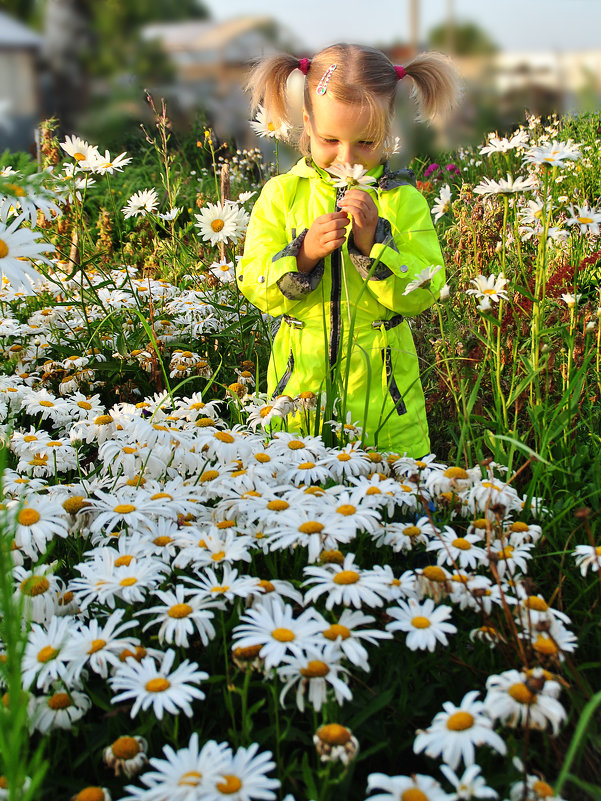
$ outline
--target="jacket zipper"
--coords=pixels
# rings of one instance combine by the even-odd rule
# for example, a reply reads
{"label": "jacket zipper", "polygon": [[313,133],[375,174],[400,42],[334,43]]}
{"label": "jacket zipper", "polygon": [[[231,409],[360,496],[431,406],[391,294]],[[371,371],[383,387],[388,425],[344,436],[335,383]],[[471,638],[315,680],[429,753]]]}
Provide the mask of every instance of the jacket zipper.
{"label": "jacket zipper", "polygon": [[[330,330],[329,353],[330,377],[333,382],[334,379],[335,366],[338,360],[339,356],[341,329],[341,249],[337,248],[331,255],[331,285],[330,308]],[[340,211],[338,201],[344,196],[346,189],[340,188],[337,193],[335,208],[335,212]]]}

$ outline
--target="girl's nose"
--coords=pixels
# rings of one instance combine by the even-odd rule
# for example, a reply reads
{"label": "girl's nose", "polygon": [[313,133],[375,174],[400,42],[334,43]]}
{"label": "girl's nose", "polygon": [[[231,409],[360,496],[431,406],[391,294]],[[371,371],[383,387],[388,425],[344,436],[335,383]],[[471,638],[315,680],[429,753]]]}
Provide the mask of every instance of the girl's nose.
{"label": "girl's nose", "polygon": [[346,144],[340,143],[338,150],[338,162],[353,164],[352,151],[352,147],[350,144]]}

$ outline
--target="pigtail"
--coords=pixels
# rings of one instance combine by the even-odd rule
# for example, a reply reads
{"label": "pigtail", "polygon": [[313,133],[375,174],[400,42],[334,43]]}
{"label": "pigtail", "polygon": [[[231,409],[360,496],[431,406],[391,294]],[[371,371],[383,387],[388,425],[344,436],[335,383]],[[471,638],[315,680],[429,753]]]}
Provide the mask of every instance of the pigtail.
{"label": "pigtail", "polygon": [[286,88],[288,79],[293,70],[299,68],[299,60],[287,54],[277,54],[260,61],[252,68],[244,88],[251,93],[251,116],[255,113],[259,105],[263,105],[269,118],[276,127],[283,123],[290,125],[290,118],[286,96]]}
{"label": "pigtail", "polygon": [[412,98],[416,101],[419,109],[419,118],[433,120],[447,114],[456,107],[460,93],[460,82],[458,73],[452,61],[446,56],[440,53],[431,52],[420,54],[404,66],[405,74],[411,78],[413,82],[411,93]]}

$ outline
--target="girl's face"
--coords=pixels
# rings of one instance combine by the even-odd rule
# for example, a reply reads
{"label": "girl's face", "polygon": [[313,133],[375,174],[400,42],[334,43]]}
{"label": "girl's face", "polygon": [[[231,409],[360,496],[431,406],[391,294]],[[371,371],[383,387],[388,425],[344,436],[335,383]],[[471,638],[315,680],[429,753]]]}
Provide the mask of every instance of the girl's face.
{"label": "girl's face", "polygon": [[383,146],[376,147],[368,135],[370,119],[369,108],[359,109],[355,106],[337,101],[327,95],[315,95],[312,99],[312,111],[311,115],[304,107],[303,112],[304,124],[310,139],[311,156],[318,167],[326,169],[336,163],[361,164],[367,171],[383,162]]}

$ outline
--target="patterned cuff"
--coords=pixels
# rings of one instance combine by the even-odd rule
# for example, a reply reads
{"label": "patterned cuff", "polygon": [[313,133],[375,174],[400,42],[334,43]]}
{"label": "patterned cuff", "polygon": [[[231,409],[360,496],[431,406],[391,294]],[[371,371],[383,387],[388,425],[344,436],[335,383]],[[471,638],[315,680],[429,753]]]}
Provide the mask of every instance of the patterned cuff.
{"label": "patterned cuff", "polygon": [[[356,248],[352,231],[351,231],[348,241],[348,251],[352,262],[362,278],[368,278],[377,281],[387,279],[392,275],[392,271],[380,261],[372,271],[374,259],[363,254]],[[383,244],[398,252],[397,248],[392,235],[391,225],[388,220],[379,217],[376,228],[374,238],[374,244]]]}
{"label": "patterned cuff", "polygon": [[[284,296],[290,300],[300,300],[311,292],[315,290],[321,281],[324,273],[324,262],[322,258],[309,273],[302,273],[292,271],[284,274],[277,282],[278,287]],[[283,257],[297,257],[300,251],[303,242],[309,230],[305,229],[297,236],[283,249],[274,256],[272,260],[274,262]]]}

